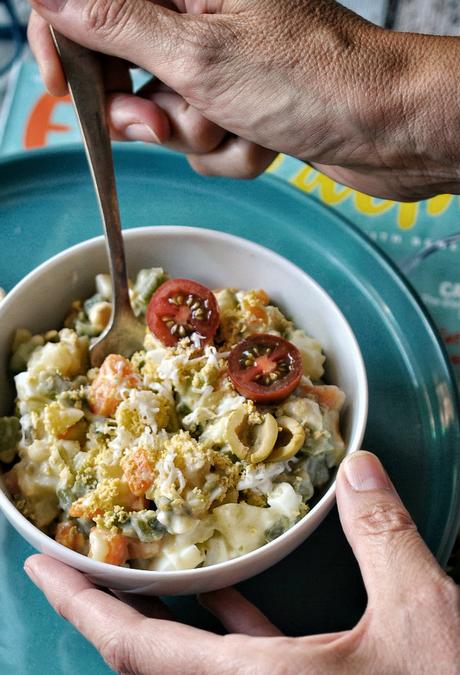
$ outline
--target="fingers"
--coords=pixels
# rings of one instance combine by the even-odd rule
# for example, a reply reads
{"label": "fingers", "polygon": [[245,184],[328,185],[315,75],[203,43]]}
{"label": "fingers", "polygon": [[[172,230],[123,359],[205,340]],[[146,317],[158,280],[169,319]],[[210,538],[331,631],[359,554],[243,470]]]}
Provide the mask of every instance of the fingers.
{"label": "fingers", "polygon": [[244,139],[236,137],[229,138],[226,131],[208,120],[181,97],[162,84],[157,82],[141,89],[142,96],[114,94],[109,98],[109,116],[113,139],[119,140],[132,140],[160,143],[171,149],[187,154],[191,166],[201,174],[239,178],[253,178],[261,174],[275,158],[276,153]]}
{"label": "fingers", "polygon": [[134,140],[161,143],[174,150],[187,153],[205,153],[214,150],[221,142],[225,135],[225,131],[205,118],[196,110],[184,101],[182,97],[170,91],[161,91],[142,96],[112,95],[109,100],[109,117],[113,137],[119,140]]}
{"label": "fingers", "polygon": [[176,619],[169,609],[159,598],[151,596],[142,596],[134,594],[115,591],[113,591],[113,594],[124,603],[136,610],[144,616],[149,618],[160,619],[170,621],[175,621]]}
{"label": "fingers", "polygon": [[66,95],[68,90],[66,81],[59,58],[52,39],[48,23],[33,10],[30,16],[28,27],[28,38],[31,49],[38,64],[43,81],[50,94],[56,96],[62,96]]}
{"label": "fingers", "polygon": [[[214,36],[218,28],[213,21],[214,30],[203,31],[207,18],[182,14],[171,7],[194,14],[206,12],[206,17],[222,9],[222,2],[158,3],[139,0],[33,0],[32,4],[40,18],[35,13],[30,26],[31,43],[44,74],[45,82],[52,93],[65,91],[62,72],[47,27],[47,22],[75,41],[106,54],[112,54],[146,68],[175,90],[188,90],[190,83],[196,88],[199,75],[209,71],[199,61],[198,53],[211,57],[206,41]],[[109,101],[109,113],[112,137],[117,140],[134,140],[164,144],[173,149],[186,153],[192,167],[200,174],[238,178],[253,178],[263,172],[275,157],[277,153],[239,137],[228,137],[226,130],[209,120],[180,96],[172,91],[158,90],[138,98],[130,94],[127,85],[118,88],[111,86],[112,95]],[[120,69],[126,75],[127,67]]]}
{"label": "fingers", "polygon": [[271,163],[278,153],[239,137],[231,137],[225,141],[213,151],[203,155],[190,154],[187,159],[194,170],[201,174],[211,176],[222,176],[248,179],[258,177]]}
{"label": "fingers", "polygon": [[179,152],[203,154],[213,151],[219,146],[226,134],[222,128],[206,119],[203,115],[190,105],[179,95],[171,91],[158,91],[150,95],[150,100],[164,111],[169,119],[171,127],[171,137],[168,147]]}
{"label": "fingers", "polygon": [[416,587],[434,586],[433,581],[444,574],[418,533],[415,525],[377,457],[367,452],[357,452],[346,458],[340,467],[337,480],[337,502],[343,528],[360,566],[370,603],[382,608],[393,605],[405,595],[412,595]]}
{"label": "fingers", "polygon": [[141,673],[152,672],[152,663],[156,672],[166,675],[174,675],[179,672],[184,675],[215,673],[221,659],[225,657],[225,646],[221,637],[174,622],[156,619],[148,619],[131,607],[91,584],[83,574],[45,555],[33,555],[25,562],[25,570],[32,580],[45,594],[50,603],[57,612],[76,627],[99,651],[110,667],[117,672],[132,672]]}
{"label": "fingers", "polygon": [[118,56],[156,73],[162,80],[171,76],[174,80],[174,70],[171,65],[188,45],[183,33],[186,27],[181,14],[146,0],[31,0],[32,7],[47,22],[68,37],[83,45],[106,54]]}
{"label": "fingers", "polygon": [[39,586],[57,613],[70,622],[89,640],[100,650],[106,640],[108,627],[107,617],[111,616],[110,629],[116,631],[118,626],[124,626],[128,627],[140,623],[141,616],[138,612],[124,604],[112,596],[98,589],[86,579],[84,575],[44,555],[33,555],[26,560],[25,570],[34,583]]}
{"label": "fingers", "polygon": [[199,602],[217,618],[230,633],[240,633],[252,636],[262,637],[277,636],[282,635],[281,631],[272,624],[257,608],[234,589],[229,588],[222,590],[200,595]]}
{"label": "fingers", "polygon": [[170,124],[167,116],[162,109],[151,102],[138,96],[124,93],[114,93],[108,97],[107,106],[111,135],[114,140],[131,140],[155,143],[165,143],[170,139],[171,133]]}
{"label": "fingers", "polygon": [[[49,28],[49,24],[40,16],[32,10],[28,26],[28,40],[32,51],[38,64],[43,81],[50,94],[54,96],[65,96],[68,92],[67,82],[62,68],[61,61],[57,53]],[[129,69],[129,64],[115,57],[104,57],[102,61],[105,87],[107,92],[128,92],[132,90],[132,84]]]}

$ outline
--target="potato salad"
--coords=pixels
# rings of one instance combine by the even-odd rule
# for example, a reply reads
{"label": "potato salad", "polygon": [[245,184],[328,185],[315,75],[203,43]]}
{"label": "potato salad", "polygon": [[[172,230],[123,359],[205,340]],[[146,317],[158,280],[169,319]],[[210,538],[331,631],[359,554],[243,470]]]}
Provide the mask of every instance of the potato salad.
{"label": "potato salad", "polygon": [[289,320],[263,290],[210,289],[191,279],[170,279],[161,268],[141,270],[130,289],[132,308],[146,323],[144,346],[129,359],[115,353],[108,356],[99,368],[90,368],[89,347],[110,320],[112,291],[109,276],[97,275],[93,297],[74,302],[62,328],[33,336],[26,328],[17,330],[12,347],[11,366],[17,393],[14,415],[0,418],[0,456],[7,488],[18,509],[39,528],[61,544],[95,560],[126,567],[162,571],[188,569],[224,562],[252,551],[281,535],[308,512],[310,500],[319,495],[345,451],[338,420],[345,396],[338,387],[322,382],[325,357],[320,344]]}

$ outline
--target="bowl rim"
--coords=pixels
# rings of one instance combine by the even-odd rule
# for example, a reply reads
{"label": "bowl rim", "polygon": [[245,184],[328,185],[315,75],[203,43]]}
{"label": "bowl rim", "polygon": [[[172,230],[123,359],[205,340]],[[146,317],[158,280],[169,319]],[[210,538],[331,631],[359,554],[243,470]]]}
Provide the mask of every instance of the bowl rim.
{"label": "bowl rim", "polygon": [[[122,567],[95,560],[66,547],[38,528],[19,511],[8,497],[0,483],[0,508],[11,523],[16,522],[22,525],[21,529],[29,530],[37,540],[45,543],[48,549],[54,549],[58,560],[67,559],[66,563],[78,569],[85,567],[85,573],[99,575],[115,572],[127,578],[144,577],[153,581],[165,581],[173,578],[190,576],[197,577],[231,570],[250,562],[256,558],[284,548],[285,544],[319,515],[326,516],[334,504],[336,489],[336,474],[327,489],[312,508],[296,523],[278,537],[254,550],[237,557],[205,567],[161,571]],[[155,233],[179,237],[185,235],[195,238],[212,238],[223,243],[232,242],[256,254],[274,258],[278,264],[300,277],[316,290],[337,314],[354,348],[359,397],[357,403],[356,416],[358,427],[352,442],[353,447],[346,452],[346,456],[360,449],[366,427],[369,397],[367,376],[364,362],[358,342],[344,314],[325,289],[306,272],[288,259],[267,247],[240,236],[206,228],[178,225],[156,225],[132,228],[122,231],[123,239],[129,240]],[[14,303],[14,296],[45,272],[49,273],[53,267],[59,266],[69,255],[77,255],[86,249],[105,245],[105,235],[99,235],[73,245],[56,254],[33,269],[11,289],[0,305],[0,320],[4,310]],[[289,548],[277,561],[289,553]]]}

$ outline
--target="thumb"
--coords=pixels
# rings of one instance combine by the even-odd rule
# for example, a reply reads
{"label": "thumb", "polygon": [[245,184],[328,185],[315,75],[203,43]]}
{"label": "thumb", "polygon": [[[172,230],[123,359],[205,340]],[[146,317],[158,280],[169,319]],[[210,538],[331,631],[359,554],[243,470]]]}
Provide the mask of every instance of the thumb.
{"label": "thumb", "polygon": [[186,40],[191,23],[202,19],[172,11],[149,0],[30,0],[33,9],[60,32],[76,42],[91,49],[127,60],[153,73],[171,87],[175,87],[179,69],[172,67],[174,63],[189,56],[188,51],[193,47],[193,40]]}
{"label": "thumb", "polygon": [[445,576],[442,570],[420,536],[413,521],[377,457],[370,453],[360,451],[348,456],[340,467],[337,480],[337,501],[342,526],[359,564],[368,595],[370,605],[394,604],[397,599],[412,591],[418,585],[424,587],[432,583],[434,579]]}

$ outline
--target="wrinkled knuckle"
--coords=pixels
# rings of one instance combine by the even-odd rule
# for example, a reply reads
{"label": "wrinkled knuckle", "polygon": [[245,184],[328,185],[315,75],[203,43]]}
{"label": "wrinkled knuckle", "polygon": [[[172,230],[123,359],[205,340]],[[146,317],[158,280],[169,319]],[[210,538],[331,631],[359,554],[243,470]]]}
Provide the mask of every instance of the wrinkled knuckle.
{"label": "wrinkled knuckle", "polygon": [[129,3],[124,0],[92,0],[84,4],[82,11],[82,20],[84,29],[89,32],[112,37],[123,32],[129,16]]}
{"label": "wrinkled knuckle", "polygon": [[116,672],[130,672],[131,668],[129,653],[125,639],[118,633],[108,633],[103,639],[99,645],[99,650],[103,658],[110,668]]}
{"label": "wrinkled knuckle", "polygon": [[381,502],[374,505],[367,511],[359,516],[356,521],[356,526],[359,532],[364,535],[373,535],[382,536],[395,533],[412,531],[416,529],[411,517],[402,505],[392,502]]}
{"label": "wrinkled knuckle", "polygon": [[53,606],[58,615],[67,621],[70,621],[71,613],[71,604],[73,603],[74,597],[62,596],[53,601]]}
{"label": "wrinkled knuckle", "polygon": [[64,593],[53,599],[53,606],[55,610],[61,617],[74,624],[76,618],[78,618],[78,608],[83,596],[92,592],[92,589],[83,589],[73,593]]}
{"label": "wrinkled knuckle", "polygon": [[[333,640],[326,646],[326,651],[337,664],[337,671],[340,672],[346,662],[351,665],[357,657],[359,659],[365,649],[371,645],[373,641],[370,625],[371,618],[369,614],[365,614],[357,625],[352,630],[348,631],[341,636],[340,640]],[[350,667],[350,672],[357,672],[352,670]]]}
{"label": "wrinkled knuckle", "polygon": [[195,115],[190,125],[190,132],[195,152],[202,153],[208,153],[214,150],[218,144],[216,130],[214,124],[202,117],[198,117]]}

